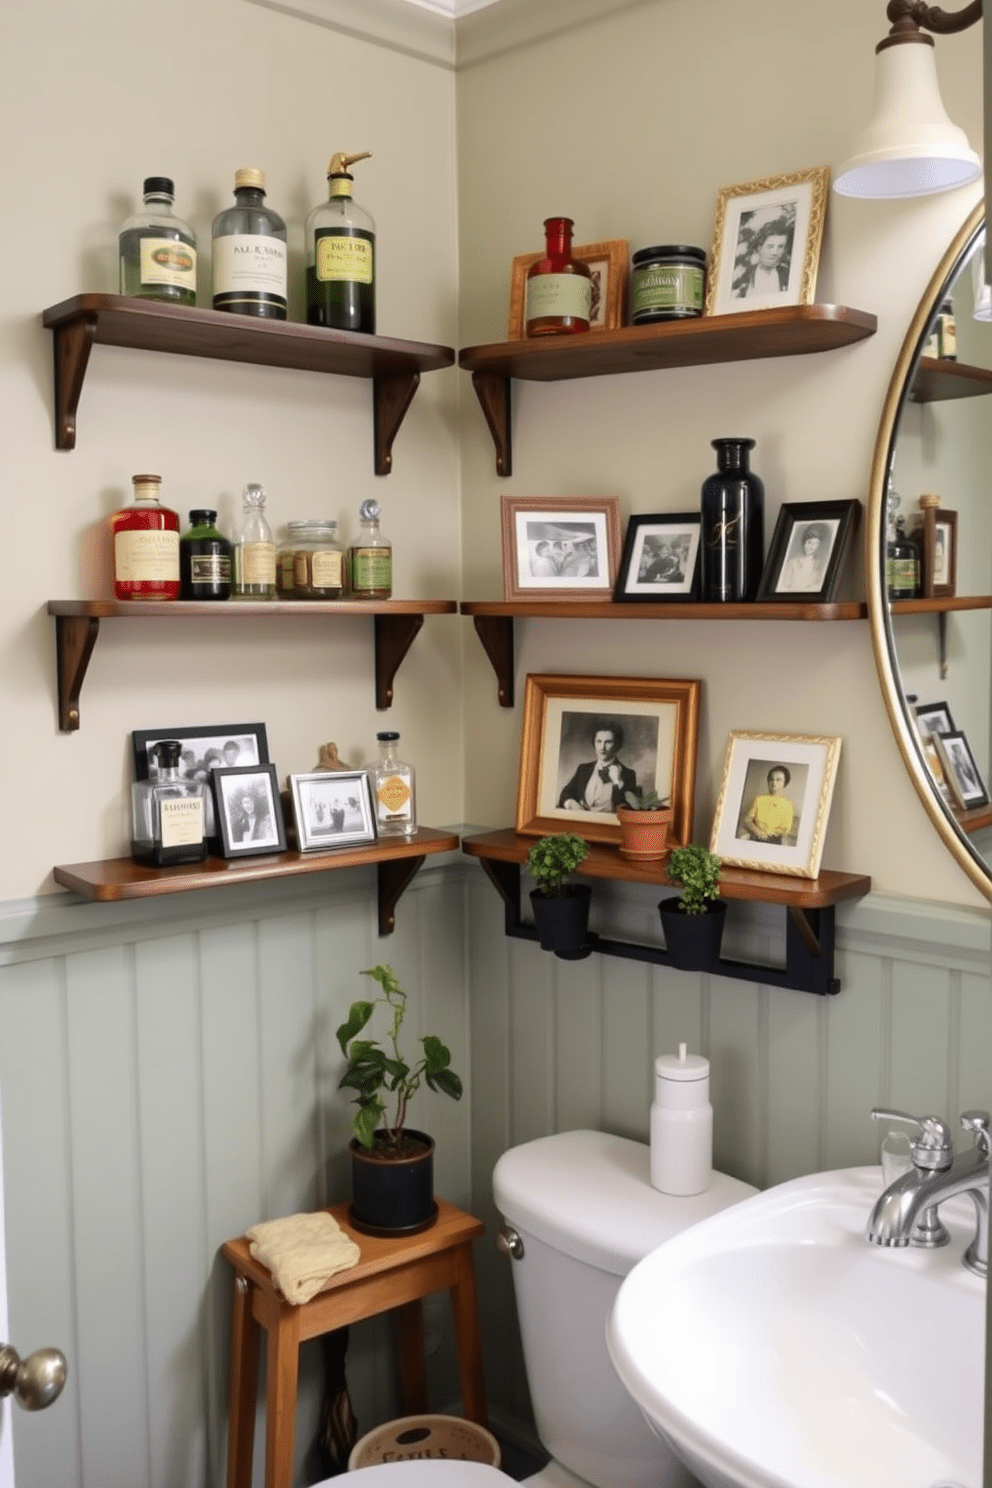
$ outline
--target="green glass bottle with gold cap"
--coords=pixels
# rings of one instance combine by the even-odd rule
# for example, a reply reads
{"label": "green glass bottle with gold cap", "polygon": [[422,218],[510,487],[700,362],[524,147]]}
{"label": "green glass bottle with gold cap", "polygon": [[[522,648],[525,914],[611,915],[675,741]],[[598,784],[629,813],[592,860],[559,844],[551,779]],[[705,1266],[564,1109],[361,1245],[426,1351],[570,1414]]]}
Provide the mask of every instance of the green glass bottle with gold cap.
{"label": "green glass bottle with gold cap", "polygon": [[328,167],[329,199],[311,212],[306,221],[307,283],[307,320],[309,324],[369,334],[375,334],[375,225],[371,215],[353,201],[350,165],[370,157],[370,152],[349,155],[339,153],[333,154]]}

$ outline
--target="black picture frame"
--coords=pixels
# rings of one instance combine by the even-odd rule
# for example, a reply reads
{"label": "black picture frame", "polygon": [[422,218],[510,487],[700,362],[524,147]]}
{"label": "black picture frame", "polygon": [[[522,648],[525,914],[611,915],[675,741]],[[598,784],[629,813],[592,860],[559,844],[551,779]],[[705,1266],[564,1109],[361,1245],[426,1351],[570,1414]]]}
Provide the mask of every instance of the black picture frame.
{"label": "black picture frame", "polygon": [[301,852],[322,851],[373,844],[377,841],[377,824],[368,769],[358,769],[350,771],[322,771],[289,775],[298,848]]}
{"label": "black picture frame", "polygon": [[913,712],[920,730],[928,736],[955,733],[956,729],[947,702],[942,701],[929,704],[913,703]]}
{"label": "black picture frame", "polygon": [[642,603],[691,602],[699,598],[701,520],[699,510],[686,512],[631,515],[628,521],[614,595],[615,603]]}
{"label": "black picture frame", "polygon": [[[149,779],[149,747],[163,740],[178,739],[185,749],[194,748],[196,753],[196,769],[191,777],[204,780],[209,791],[209,776],[212,766],[206,764],[207,751],[215,748],[223,757],[225,745],[230,742],[237,743],[242,751],[248,750],[248,759],[229,760],[225,757],[220,762],[226,767],[241,763],[266,764],[269,760],[266,726],[260,722],[229,724],[186,726],[182,727],[134,730],[131,735],[135,780]],[[183,770],[188,773],[188,764]]]}
{"label": "black picture frame", "polygon": [[[757,593],[758,601],[787,603],[796,601],[830,602],[836,594],[861,514],[861,502],[856,499],[782,504]],[[813,535],[809,529],[817,529],[818,549],[813,553],[805,554],[804,545]],[[825,559],[821,554],[825,542],[827,546]]]}
{"label": "black picture frame", "polygon": [[[213,768],[210,773],[220,853],[224,858],[237,858],[261,854],[286,852],[286,832],[275,765],[270,762],[242,766]],[[243,799],[252,802],[251,812],[241,809]]]}
{"label": "black picture frame", "polygon": [[945,734],[936,733],[932,737],[958,809],[968,810],[989,804],[989,796],[970,745],[964,732],[959,729]]}

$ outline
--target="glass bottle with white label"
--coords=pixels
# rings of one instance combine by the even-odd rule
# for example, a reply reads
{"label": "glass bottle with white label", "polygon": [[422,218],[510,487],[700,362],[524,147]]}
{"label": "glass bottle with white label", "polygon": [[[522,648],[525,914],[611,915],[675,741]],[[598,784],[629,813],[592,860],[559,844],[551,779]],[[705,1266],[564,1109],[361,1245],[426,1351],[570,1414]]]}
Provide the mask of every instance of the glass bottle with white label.
{"label": "glass bottle with white label", "polygon": [[236,600],[273,600],[276,595],[276,549],[271,529],[265,516],[266,495],[263,487],[256,483],[248,483],[244,488],[242,496],[242,514],[234,539],[234,581],[232,597]]}
{"label": "glass bottle with white label", "polygon": [[192,227],[173,213],[174,183],[170,178],[156,176],[145,178],[143,184],[144,208],[124,222],[119,235],[120,292],[125,295],[189,306],[196,305],[196,240]]}
{"label": "glass bottle with white label", "polygon": [[205,787],[202,781],[185,778],[180,772],[181,740],[162,740],[149,748],[149,756],[157,759],[157,771],[151,779],[134,782],[132,789],[131,856],[138,862],[158,866],[199,862],[207,858],[207,826],[205,808]]}
{"label": "glass bottle with white label", "polygon": [[235,174],[235,205],[221,212],[214,220],[212,230],[213,266],[213,309],[257,317],[285,320],[287,315],[287,231],[285,221],[265,204],[265,175],[258,168],[241,168]]}
{"label": "glass bottle with white label", "polygon": [[110,518],[115,600],[176,600],[180,594],[180,557],[179,518],[176,512],[162,505],[160,499],[161,476],[154,474],[137,474],[132,477],[133,503],[115,512]]}
{"label": "glass bottle with white label", "polygon": [[378,832],[379,836],[414,836],[417,830],[415,788],[415,773],[412,767],[399,759],[396,752],[400,737],[397,731],[378,732],[379,760],[372,773]]}

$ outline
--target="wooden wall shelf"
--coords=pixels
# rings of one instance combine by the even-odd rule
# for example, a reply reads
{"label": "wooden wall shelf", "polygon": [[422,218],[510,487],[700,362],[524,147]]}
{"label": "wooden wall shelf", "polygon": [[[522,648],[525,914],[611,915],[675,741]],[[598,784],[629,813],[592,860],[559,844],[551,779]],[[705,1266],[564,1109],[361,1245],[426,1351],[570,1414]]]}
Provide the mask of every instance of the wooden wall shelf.
{"label": "wooden wall shelf", "polygon": [[[718,975],[822,995],[839,992],[840,982],[834,975],[834,908],[839,902],[864,896],[872,886],[868,876],[825,870],[814,880],[726,867],[722,868],[719,893],[725,900],[764,902],[786,907],[786,967],[772,967],[723,959],[712,969]],[[478,859],[504,901],[506,934],[516,938],[537,940],[536,930],[521,918],[521,869],[536,838],[519,835],[509,828],[462,838],[462,852]],[[659,864],[638,864],[622,859],[616,847],[590,843],[589,856],[576,871],[580,876],[652,885],[662,890],[678,891]],[[614,940],[594,934],[590,938],[592,951],[657,964],[668,964],[668,953],[661,947]]]}
{"label": "wooden wall shelf", "polygon": [[457,606],[454,600],[331,601],[221,602],[189,601],[158,602],[146,601],[48,601],[47,610],[55,619],[59,726],[63,732],[80,728],[79,696],[102,619],[209,620],[239,620],[307,615],[331,618],[347,615],[367,615],[373,618],[375,642],[375,691],[377,708],[386,709],[392,704],[394,677],[427,615],[456,613]]}
{"label": "wooden wall shelf", "polygon": [[56,883],[91,900],[101,902],[140,899],[285,877],[375,865],[378,879],[378,919],[380,936],[393,932],[397,902],[427,856],[457,849],[459,840],[456,834],[421,827],[412,839],[382,839],[377,844],[326,852],[290,852],[228,860],[211,857],[200,864],[154,868],[136,864],[130,857],[57,866],[53,870]]}
{"label": "wooden wall shelf", "polygon": [[909,395],[910,402],[924,403],[982,396],[992,394],[992,370],[951,360],[921,357],[918,364]]}
{"label": "wooden wall shelf", "polygon": [[508,477],[512,472],[511,380],[550,381],[815,353],[853,344],[875,333],[878,324],[875,315],[835,305],[808,305],[598,331],[576,336],[556,336],[464,348],[459,354],[459,365],[472,373],[474,388],[495,444],[497,474]]}
{"label": "wooden wall shelf", "polygon": [[418,386],[421,373],[453,365],[456,356],[452,348],[327,329],[286,321],[273,321],[110,294],[81,294],[44,310],[41,323],[53,332],[56,448],[69,450],[75,447],[77,409],[92,346],[98,344],[370,379],[373,385],[374,470],[378,476],[391,472],[392,444]]}

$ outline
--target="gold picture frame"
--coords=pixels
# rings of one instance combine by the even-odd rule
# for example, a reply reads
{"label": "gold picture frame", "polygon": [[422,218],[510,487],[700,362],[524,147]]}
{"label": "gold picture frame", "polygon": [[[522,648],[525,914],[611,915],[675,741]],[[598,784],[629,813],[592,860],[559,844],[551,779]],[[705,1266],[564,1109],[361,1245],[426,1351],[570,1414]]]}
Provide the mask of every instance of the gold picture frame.
{"label": "gold picture frame", "polygon": [[526,679],[516,822],[516,832],[536,836],[570,831],[592,842],[619,844],[620,828],[614,805],[607,802],[592,810],[583,801],[602,753],[593,740],[610,731],[615,745],[610,760],[618,766],[616,794],[626,787],[642,792],[652,789],[671,802],[673,816],[668,839],[674,847],[691,841],[701,685],[700,680],[530,674]]}
{"label": "gold picture frame", "polygon": [[505,600],[582,598],[592,601],[611,600],[616,579],[621,543],[620,497],[524,497],[502,495],[501,512],[504,594]]}
{"label": "gold picture frame", "polygon": [[[572,256],[589,266],[593,276],[593,309],[590,321],[590,332],[620,328],[624,323],[629,262],[629,245],[627,240],[617,239],[572,247]],[[543,251],[518,256],[513,259],[508,317],[507,341],[525,339],[524,323],[526,278],[529,267],[545,256]]]}
{"label": "gold picture frame", "polygon": [[708,316],[813,303],[829,193],[829,166],[821,166],[720,189],[717,199],[704,312]]}
{"label": "gold picture frame", "polygon": [[813,879],[818,875],[841,747],[841,737],[732,731],[729,736],[722,781],[716,806],[710,848],[727,865]]}

